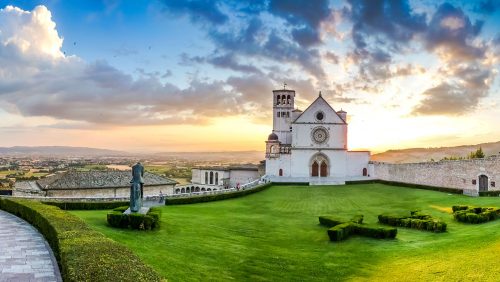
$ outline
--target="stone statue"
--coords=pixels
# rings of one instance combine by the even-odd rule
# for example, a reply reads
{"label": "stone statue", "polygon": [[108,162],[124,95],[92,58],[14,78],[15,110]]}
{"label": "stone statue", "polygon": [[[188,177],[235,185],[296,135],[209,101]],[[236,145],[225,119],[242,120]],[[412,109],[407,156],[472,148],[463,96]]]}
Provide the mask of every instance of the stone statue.
{"label": "stone statue", "polygon": [[143,181],[144,171],[144,166],[139,162],[132,167],[132,175],[130,197],[130,212],[140,212],[142,205],[144,180]]}

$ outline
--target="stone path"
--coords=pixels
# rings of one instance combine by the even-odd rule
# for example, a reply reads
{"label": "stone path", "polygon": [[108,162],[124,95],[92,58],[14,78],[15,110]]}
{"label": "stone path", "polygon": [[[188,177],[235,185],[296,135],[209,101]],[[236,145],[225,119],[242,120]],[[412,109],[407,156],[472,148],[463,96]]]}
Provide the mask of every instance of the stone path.
{"label": "stone path", "polygon": [[48,244],[43,237],[35,228],[25,221],[7,212],[0,210],[0,282],[38,281],[43,282],[55,281],[58,282],[62,281],[56,261]]}

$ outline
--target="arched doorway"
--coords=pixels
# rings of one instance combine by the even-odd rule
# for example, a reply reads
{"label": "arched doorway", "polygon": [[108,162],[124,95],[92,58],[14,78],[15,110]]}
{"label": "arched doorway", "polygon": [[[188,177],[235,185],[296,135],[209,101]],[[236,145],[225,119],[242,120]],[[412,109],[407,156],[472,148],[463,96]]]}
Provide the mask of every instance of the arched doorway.
{"label": "arched doorway", "polygon": [[198,187],[196,187],[195,190],[196,192],[200,192],[200,188]]}
{"label": "arched doorway", "polygon": [[367,176],[367,168],[363,168],[363,173],[362,171],[363,175],[362,173],[363,176]]}
{"label": "arched doorway", "polygon": [[283,170],[281,169],[279,169],[279,176],[283,176]]}
{"label": "arched doorway", "polygon": [[186,193],[190,193],[190,188],[188,186],[186,189]]}
{"label": "arched doorway", "polygon": [[329,162],[326,156],[320,153],[313,156],[310,163],[310,172],[312,177],[327,177],[329,174]]}
{"label": "arched doorway", "polygon": [[488,177],[485,175],[480,175],[479,178],[479,192],[489,191],[488,190]]}
{"label": "arched doorway", "polygon": [[182,188],[181,191],[181,193],[185,193],[185,188]]}
{"label": "arched doorway", "polygon": [[180,189],[178,187],[175,191],[176,194],[179,194],[180,193]]}
{"label": "arched doorway", "polygon": [[320,177],[326,177],[328,174],[328,166],[325,161],[322,161],[320,167]]}
{"label": "arched doorway", "polygon": [[210,192],[211,190],[211,188],[208,188],[207,191]]}

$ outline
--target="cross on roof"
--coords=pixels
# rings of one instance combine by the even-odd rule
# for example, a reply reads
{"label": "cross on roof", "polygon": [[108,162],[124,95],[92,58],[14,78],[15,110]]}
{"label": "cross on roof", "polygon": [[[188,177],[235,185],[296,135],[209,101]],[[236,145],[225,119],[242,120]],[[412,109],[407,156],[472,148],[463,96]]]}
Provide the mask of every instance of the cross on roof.
{"label": "cross on roof", "polygon": [[283,89],[286,90],[286,87],[287,85],[285,81],[283,84]]}

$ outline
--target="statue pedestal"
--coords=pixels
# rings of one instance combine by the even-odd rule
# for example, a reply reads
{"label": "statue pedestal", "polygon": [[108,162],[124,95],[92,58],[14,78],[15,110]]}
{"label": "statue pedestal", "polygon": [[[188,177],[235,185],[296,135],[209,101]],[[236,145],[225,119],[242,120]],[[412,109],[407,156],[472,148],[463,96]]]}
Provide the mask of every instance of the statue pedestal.
{"label": "statue pedestal", "polygon": [[[146,215],[149,211],[150,208],[148,207],[141,207],[139,211],[136,213],[141,214],[142,214]],[[130,214],[132,213],[130,207],[123,213],[126,214]]]}

